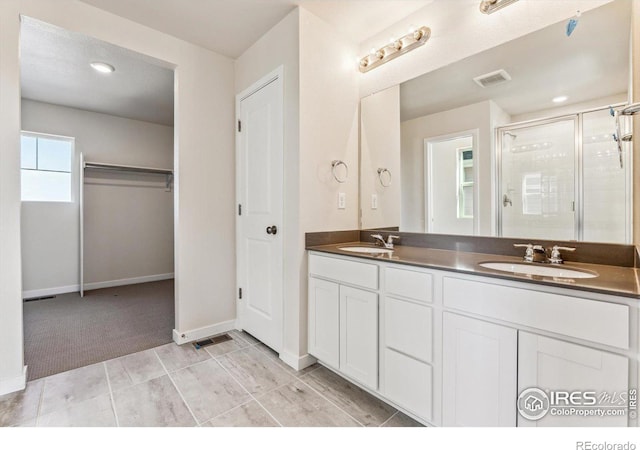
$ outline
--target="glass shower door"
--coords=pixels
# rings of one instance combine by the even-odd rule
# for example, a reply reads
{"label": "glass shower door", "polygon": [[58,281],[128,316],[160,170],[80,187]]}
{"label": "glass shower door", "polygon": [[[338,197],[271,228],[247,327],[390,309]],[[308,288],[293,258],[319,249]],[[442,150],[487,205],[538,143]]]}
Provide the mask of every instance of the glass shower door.
{"label": "glass shower door", "polygon": [[519,238],[563,240],[576,240],[576,214],[575,209],[576,175],[576,137],[577,121],[577,117],[557,119],[540,124],[505,127],[500,130],[501,148],[500,162],[499,223],[501,236]]}

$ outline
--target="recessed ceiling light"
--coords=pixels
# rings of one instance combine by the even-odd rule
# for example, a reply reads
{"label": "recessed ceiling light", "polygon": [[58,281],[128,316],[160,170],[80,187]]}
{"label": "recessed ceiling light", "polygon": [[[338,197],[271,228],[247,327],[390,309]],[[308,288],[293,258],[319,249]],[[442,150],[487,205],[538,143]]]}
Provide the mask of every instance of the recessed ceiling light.
{"label": "recessed ceiling light", "polygon": [[565,102],[568,98],[568,96],[564,95],[560,96],[558,96],[553,98],[552,101],[555,103],[560,103]]}
{"label": "recessed ceiling light", "polygon": [[89,64],[93,69],[101,73],[111,73],[115,71],[115,67],[111,65],[103,62],[93,62]]}

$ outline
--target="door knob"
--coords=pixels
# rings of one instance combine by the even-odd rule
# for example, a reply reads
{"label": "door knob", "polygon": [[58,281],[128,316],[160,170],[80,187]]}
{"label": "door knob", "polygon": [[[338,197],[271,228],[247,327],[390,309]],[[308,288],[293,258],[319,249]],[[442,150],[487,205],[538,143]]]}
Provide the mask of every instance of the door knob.
{"label": "door knob", "polygon": [[266,230],[267,234],[271,234],[276,235],[278,230],[276,225],[274,225],[266,228]]}

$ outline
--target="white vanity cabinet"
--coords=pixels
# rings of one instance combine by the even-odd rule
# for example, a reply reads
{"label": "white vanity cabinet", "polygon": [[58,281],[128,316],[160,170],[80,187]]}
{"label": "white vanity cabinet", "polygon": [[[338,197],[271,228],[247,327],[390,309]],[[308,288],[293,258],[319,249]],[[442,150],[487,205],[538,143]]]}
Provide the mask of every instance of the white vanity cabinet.
{"label": "white vanity cabinet", "polygon": [[[530,387],[537,387],[545,391],[562,391],[579,393],[592,391],[596,396],[606,392],[612,398],[614,407],[617,403],[618,395],[629,393],[629,360],[623,356],[522,331],[519,333],[518,356],[518,386],[520,392]],[[627,426],[628,415],[600,417],[596,416],[586,417],[574,415],[562,416],[549,414],[536,421],[529,421],[518,415],[518,426]],[[589,401],[583,401],[581,393],[572,403],[580,408],[583,403],[588,405]]]}
{"label": "white vanity cabinet", "polygon": [[[453,320],[454,314],[445,313],[443,359],[443,425],[515,425],[516,419],[518,426],[627,426],[628,416],[586,418],[575,414],[566,416],[548,414],[537,421],[524,420],[517,412],[515,399],[523,391],[532,387],[544,390],[592,391],[599,395],[603,393],[626,393],[629,387],[629,358],[596,347],[608,346],[621,352],[630,349],[630,309],[628,305],[585,298],[577,291],[572,295],[526,288],[519,283],[456,275],[443,277],[443,303],[446,309],[456,310],[466,315],[482,316],[474,319],[457,317]],[[468,401],[466,397],[479,394],[468,391],[465,386],[481,386],[486,390],[482,396]],[[545,334],[559,335],[567,340],[576,339],[586,343],[580,346]],[[485,320],[511,323],[509,327],[484,322]],[[510,410],[509,419],[503,422],[503,410]],[[507,403],[502,402],[502,395],[506,395],[510,392]],[[473,410],[479,399],[485,402]]]}
{"label": "white vanity cabinet", "polygon": [[636,420],[625,415],[592,417],[547,415],[537,421],[524,420],[518,412],[517,400],[520,393],[532,387],[550,391],[588,391],[613,396],[626,395],[629,389],[637,389],[638,321],[640,317],[635,300],[602,294],[402,264],[386,259],[369,259],[312,252],[309,256],[309,353],[325,364],[396,407],[427,424],[449,426],[634,426]]}
{"label": "white vanity cabinet", "polygon": [[339,367],[342,372],[372,389],[378,389],[378,295],[374,292],[344,286],[340,286],[340,311],[339,315],[340,331],[340,348]]}
{"label": "white vanity cabinet", "polygon": [[336,283],[312,277],[309,277],[309,300],[308,347],[309,353],[330,366],[338,369],[340,360],[340,344],[339,340],[340,332],[339,316],[340,308],[340,286]]}
{"label": "white vanity cabinet", "polygon": [[433,410],[434,398],[434,341],[433,274],[423,271],[409,268],[384,266],[382,270],[384,277],[382,289],[383,306],[381,310],[381,393],[397,405],[431,423],[436,423]]}
{"label": "white vanity cabinet", "polygon": [[484,321],[445,312],[443,318],[443,426],[516,426],[517,369],[518,359],[518,337],[516,329],[490,323]]}
{"label": "white vanity cabinet", "polygon": [[374,264],[362,263],[354,261],[315,255],[309,255],[309,353],[324,363],[374,391],[378,389],[378,295],[376,291],[378,287],[378,267]]}

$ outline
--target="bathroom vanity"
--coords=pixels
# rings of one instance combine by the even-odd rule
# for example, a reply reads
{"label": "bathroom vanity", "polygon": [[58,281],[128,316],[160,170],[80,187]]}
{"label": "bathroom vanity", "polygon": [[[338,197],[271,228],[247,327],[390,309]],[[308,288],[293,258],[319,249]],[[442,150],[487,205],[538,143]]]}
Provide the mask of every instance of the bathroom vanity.
{"label": "bathroom vanity", "polygon": [[373,253],[345,250],[350,247],[373,247],[369,242],[308,246],[309,304],[308,351],[322,364],[426,424],[438,426],[627,426],[636,424],[635,413],[594,417],[546,415],[540,420],[526,420],[516,409],[518,397],[523,390],[533,387],[548,391],[592,391],[614,395],[627,394],[637,388],[638,322],[638,299],[640,295],[637,268],[567,262],[562,268],[598,275],[590,278],[551,277],[503,272],[480,266],[485,262],[522,262],[518,257],[404,246],[396,246],[393,252]]}

